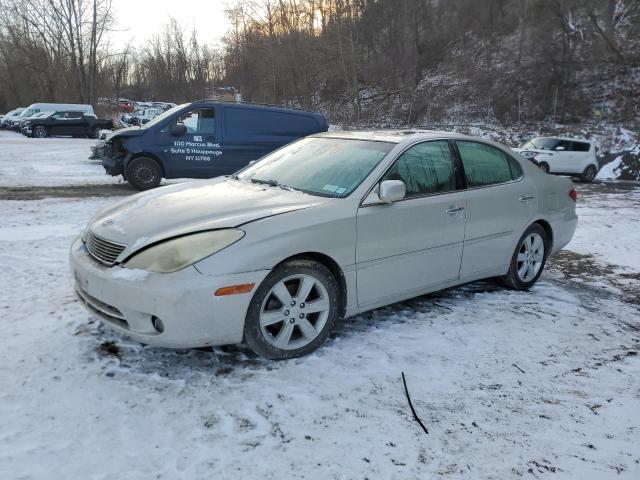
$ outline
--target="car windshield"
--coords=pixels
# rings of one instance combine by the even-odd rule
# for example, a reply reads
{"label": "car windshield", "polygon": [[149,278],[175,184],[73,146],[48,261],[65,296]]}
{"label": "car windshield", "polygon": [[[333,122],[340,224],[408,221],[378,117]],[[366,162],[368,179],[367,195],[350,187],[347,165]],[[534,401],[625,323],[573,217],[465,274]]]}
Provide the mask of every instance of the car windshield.
{"label": "car windshield", "polygon": [[288,187],[314,195],[343,198],[355,190],[393,147],[394,143],[334,138],[305,138],[284,147],[264,157],[257,163],[239,173],[238,178],[277,186]]}
{"label": "car windshield", "polygon": [[161,122],[168,117],[172,115],[177,111],[189,105],[185,103],[186,104],[178,105],[155,117],[140,128],[146,129],[151,127]]}
{"label": "car windshield", "polygon": [[520,148],[523,149],[553,150],[557,145],[559,141],[558,139],[546,137],[538,137],[540,138],[535,138],[523,144]]}

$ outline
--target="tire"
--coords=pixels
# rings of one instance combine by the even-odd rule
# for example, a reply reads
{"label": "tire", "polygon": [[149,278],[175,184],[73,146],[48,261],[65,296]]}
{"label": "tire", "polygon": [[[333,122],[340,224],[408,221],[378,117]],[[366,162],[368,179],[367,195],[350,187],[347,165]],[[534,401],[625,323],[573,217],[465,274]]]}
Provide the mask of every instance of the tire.
{"label": "tire", "polygon": [[99,137],[99,133],[100,129],[96,127],[97,128],[93,128],[90,133],[90,138],[94,139],[98,139]]}
{"label": "tire", "polygon": [[46,127],[42,126],[37,126],[33,131],[32,136],[35,138],[44,138],[48,137],[48,131]]}
{"label": "tire", "polygon": [[597,169],[592,165],[588,165],[583,172],[580,178],[582,182],[588,183],[592,182],[595,178],[597,174]]}
{"label": "tire", "polygon": [[544,171],[545,173],[549,173],[550,168],[548,164],[549,163],[544,162],[540,162],[538,165],[540,169]]}
{"label": "tire", "polygon": [[[502,283],[509,288],[516,290],[528,290],[535,284],[541,275],[544,269],[549,251],[549,241],[546,231],[538,224],[532,224],[522,235],[512,256],[509,270],[507,274],[501,278]],[[541,246],[537,244],[537,238],[541,242]]]}
{"label": "tire", "polygon": [[148,157],[139,157],[130,161],[126,169],[126,173],[125,177],[130,184],[136,189],[141,191],[156,188],[160,183],[162,179],[162,170],[159,164],[154,160]]}
{"label": "tire", "polygon": [[264,280],[255,292],[248,309],[244,327],[244,338],[249,347],[260,356],[270,359],[279,360],[303,356],[316,350],[326,339],[338,318],[341,295],[336,279],[325,266],[314,261],[302,259],[288,262],[274,269]]}

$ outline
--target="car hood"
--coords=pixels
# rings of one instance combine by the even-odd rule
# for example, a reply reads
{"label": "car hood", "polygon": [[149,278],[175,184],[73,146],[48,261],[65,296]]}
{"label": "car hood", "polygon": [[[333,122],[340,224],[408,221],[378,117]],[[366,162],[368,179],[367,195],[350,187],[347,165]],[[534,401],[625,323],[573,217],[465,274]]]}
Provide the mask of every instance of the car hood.
{"label": "car hood", "polygon": [[146,129],[142,129],[136,125],[132,127],[128,127],[117,130],[107,137],[107,140],[111,140],[112,138],[119,137],[135,137],[140,136],[146,133]]}
{"label": "car hood", "polygon": [[300,192],[235,180],[225,177],[220,177],[213,180],[191,182],[159,188],[129,197],[98,212],[87,226],[94,234],[107,240],[122,244],[128,245],[120,258],[125,258],[139,249],[156,242],[177,236],[200,231],[234,227],[263,218],[326,203],[330,198],[316,197]]}

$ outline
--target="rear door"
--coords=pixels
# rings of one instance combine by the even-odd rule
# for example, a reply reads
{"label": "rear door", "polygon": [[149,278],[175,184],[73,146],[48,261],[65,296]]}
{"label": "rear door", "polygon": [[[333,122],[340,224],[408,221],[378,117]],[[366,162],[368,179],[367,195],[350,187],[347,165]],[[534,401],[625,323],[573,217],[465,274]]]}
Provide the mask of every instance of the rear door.
{"label": "rear door", "polygon": [[465,194],[467,202],[467,217],[461,271],[461,278],[491,276],[504,273],[513,253],[513,248],[521,233],[530,222],[537,205],[536,191],[534,183],[523,175],[523,170],[517,161],[498,148],[481,142],[457,140],[455,144],[463,166],[467,187]]}
{"label": "rear door", "polygon": [[[154,145],[151,145],[152,152],[162,159],[165,170],[166,178],[209,178],[220,175],[219,163],[222,152],[220,145],[220,120],[218,116],[219,110],[212,106],[195,106],[176,115],[150,138]],[[186,131],[185,135],[175,136],[171,134],[171,127],[177,125],[184,125]]]}
{"label": "rear door", "polygon": [[285,112],[280,110],[265,108],[254,108],[243,106],[230,106],[224,107],[224,153],[221,163],[228,173],[232,173],[244,167],[250,162],[259,158],[282,146],[307,135],[318,132],[320,128],[317,121],[310,115],[303,112]]}
{"label": "rear door", "polygon": [[362,205],[357,211],[357,245],[356,250],[358,303],[361,308],[371,308],[404,298],[408,298],[435,288],[439,285],[458,279],[464,238],[466,200],[464,191],[457,189],[454,159],[447,140],[439,140],[419,143],[408,148],[397,159],[381,180],[402,180],[408,189],[405,199],[391,204]]}

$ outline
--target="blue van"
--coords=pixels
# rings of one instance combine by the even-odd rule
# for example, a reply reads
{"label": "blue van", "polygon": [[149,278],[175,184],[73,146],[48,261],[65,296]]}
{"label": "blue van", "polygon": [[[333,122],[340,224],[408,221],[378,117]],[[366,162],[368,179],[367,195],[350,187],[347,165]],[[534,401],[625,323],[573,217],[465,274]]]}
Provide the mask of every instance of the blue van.
{"label": "blue van", "polygon": [[114,176],[121,175],[137,190],[146,190],[158,186],[162,178],[208,178],[231,174],[276,149],[299,138],[328,130],[328,123],[321,114],[306,110],[247,103],[231,103],[211,101],[198,101],[188,104],[179,105],[154,118],[143,126],[121,129],[108,136],[99,150],[94,152],[101,160],[107,173]]}

